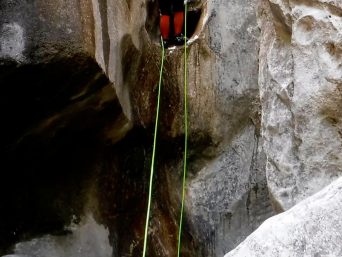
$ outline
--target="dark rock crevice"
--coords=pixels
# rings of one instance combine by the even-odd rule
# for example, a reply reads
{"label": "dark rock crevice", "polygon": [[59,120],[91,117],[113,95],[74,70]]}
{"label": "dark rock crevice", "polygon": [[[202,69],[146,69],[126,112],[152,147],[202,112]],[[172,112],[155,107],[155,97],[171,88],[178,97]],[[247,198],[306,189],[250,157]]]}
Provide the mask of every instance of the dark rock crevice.
{"label": "dark rock crevice", "polygon": [[[158,43],[160,42],[159,19],[160,15],[158,1],[147,1],[147,17],[145,25],[145,28],[152,42]],[[187,15],[187,38],[191,38],[196,35],[197,37],[201,32],[203,25],[200,21],[202,20],[204,15],[206,15],[206,8],[198,4],[190,4]],[[171,34],[173,34],[173,21],[171,16]],[[183,29],[183,35],[184,33],[184,27]]]}
{"label": "dark rock crevice", "polygon": [[108,80],[94,60],[82,55],[78,55],[68,59],[61,59],[49,64],[43,64],[18,66],[11,62],[1,65],[0,78],[2,91],[1,98],[1,114],[2,120],[1,133],[1,161],[0,198],[1,204],[0,217],[2,221],[0,227],[0,254],[4,254],[13,243],[48,233],[61,235],[69,232],[64,228],[71,222],[76,222],[80,220],[87,202],[87,197],[98,158],[98,153],[107,140],[107,136],[102,129],[116,122],[121,113],[121,109]]}

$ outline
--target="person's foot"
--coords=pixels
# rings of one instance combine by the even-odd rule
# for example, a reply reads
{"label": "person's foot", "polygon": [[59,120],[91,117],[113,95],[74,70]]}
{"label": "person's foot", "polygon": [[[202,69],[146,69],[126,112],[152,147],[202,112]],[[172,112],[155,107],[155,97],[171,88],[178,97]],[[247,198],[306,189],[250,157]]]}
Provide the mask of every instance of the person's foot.
{"label": "person's foot", "polygon": [[188,38],[185,38],[183,34],[182,33],[177,35],[176,35],[174,39],[174,44],[178,46],[184,45],[184,43],[188,41]]}
{"label": "person's foot", "polygon": [[165,49],[169,47],[170,45],[170,40],[168,39],[162,39],[162,47],[163,45]]}

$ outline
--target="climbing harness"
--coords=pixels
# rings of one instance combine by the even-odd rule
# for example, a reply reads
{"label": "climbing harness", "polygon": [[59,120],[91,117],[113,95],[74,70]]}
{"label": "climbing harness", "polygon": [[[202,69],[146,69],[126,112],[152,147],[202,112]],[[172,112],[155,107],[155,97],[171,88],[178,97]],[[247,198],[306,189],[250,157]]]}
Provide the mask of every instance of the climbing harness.
{"label": "climbing harness", "polygon": [[[180,257],[181,247],[181,243],[183,220],[184,209],[185,201],[186,183],[187,165],[187,159],[188,137],[188,121],[187,98],[187,0],[184,5],[185,5],[184,32],[184,148],[183,173],[182,190],[181,207],[179,225],[177,247],[177,257]],[[156,113],[154,133],[153,149],[151,165],[150,174],[149,186],[148,203],[146,219],[145,228],[144,238],[143,253],[142,257],[146,257],[148,232],[150,216],[152,199],[153,181],[155,158],[156,146],[158,126],[159,120],[160,104],[160,100],[162,81],[162,77],[164,65],[165,53],[165,49],[162,37],[161,39],[162,49],[162,58],[160,70],[158,89],[157,108]]]}

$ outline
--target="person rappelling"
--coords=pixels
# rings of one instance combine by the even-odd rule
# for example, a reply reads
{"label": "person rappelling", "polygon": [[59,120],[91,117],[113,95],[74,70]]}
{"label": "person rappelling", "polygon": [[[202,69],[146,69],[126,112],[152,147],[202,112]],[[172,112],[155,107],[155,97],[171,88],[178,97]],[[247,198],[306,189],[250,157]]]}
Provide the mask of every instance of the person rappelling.
{"label": "person rappelling", "polygon": [[183,34],[184,18],[184,4],[183,0],[159,0],[159,6],[161,15],[160,16],[160,30],[163,42],[166,48],[172,45],[183,45],[185,39]]}

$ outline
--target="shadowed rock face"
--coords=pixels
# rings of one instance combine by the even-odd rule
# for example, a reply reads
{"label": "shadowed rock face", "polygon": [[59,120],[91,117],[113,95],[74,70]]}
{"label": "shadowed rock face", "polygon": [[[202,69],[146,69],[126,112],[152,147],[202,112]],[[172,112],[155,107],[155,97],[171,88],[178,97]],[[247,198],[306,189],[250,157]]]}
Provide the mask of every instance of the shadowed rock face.
{"label": "shadowed rock face", "polygon": [[[93,214],[97,238],[109,237],[104,243],[105,252],[97,252],[97,256],[107,256],[109,250],[113,256],[141,256],[151,155],[152,133],[156,104],[156,86],[158,82],[161,49],[157,41],[157,17],[151,18],[150,14],[157,15],[154,1],[55,1],[51,3],[44,1],[8,1],[0,2],[0,44],[0,82],[3,92],[1,97],[3,125],[1,129],[3,177],[1,190],[2,206],[0,232],[1,254],[13,253],[33,255],[37,249],[30,247],[34,242],[46,252],[49,248],[58,256],[65,256],[89,239],[82,236],[83,226],[89,222],[88,213]],[[192,19],[194,34],[188,49],[189,84],[188,89],[190,133],[189,173],[184,232],[182,242],[182,256],[221,256],[239,243],[272,213],[264,171],[266,161],[262,148],[263,140],[260,135],[260,110],[258,82],[258,69],[259,31],[256,20],[256,1],[212,1],[192,1],[189,9],[202,10],[195,23]],[[183,101],[184,51],[181,47],[167,51],[163,82],[161,114],[151,225],[149,237],[149,256],[174,256],[176,252],[177,224],[179,219],[183,141]],[[94,241],[94,250],[104,246]],[[75,231],[69,228],[73,224],[80,229]],[[72,246],[65,245],[69,239]]]}
{"label": "shadowed rock face", "polygon": [[0,242],[2,246],[2,250],[18,239],[28,238],[34,235],[46,233],[60,233],[65,225],[71,222],[73,216],[79,220],[87,200],[87,193],[89,186],[89,181],[93,176],[98,153],[107,141],[112,139],[114,135],[106,136],[105,129],[113,125],[120,117],[121,109],[110,86],[107,78],[92,59],[75,55],[72,59],[61,60],[47,64],[37,64],[17,66],[13,63],[9,62],[1,67],[1,83],[2,87],[1,104],[1,115],[2,119],[1,134],[1,187],[1,209]]}
{"label": "shadowed rock face", "polygon": [[[234,247],[263,221],[273,213],[270,203],[264,174],[265,162],[259,131],[258,65],[259,31],[256,22],[256,2],[244,1],[209,1],[205,4],[198,1],[194,5],[202,7],[202,14],[195,34],[198,38],[189,46],[189,55],[187,59],[189,66],[189,90],[188,94],[190,121],[190,158],[186,214],[188,235],[183,244],[185,253],[203,256],[221,256]],[[121,68],[114,78],[114,84],[124,111],[135,124],[145,127],[153,125],[160,58],[160,48],[156,43],[150,23],[144,24],[139,20],[127,20],[126,27],[117,25],[117,33],[111,37],[112,42],[119,45],[115,56],[120,56],[121,60],[113,59],[112,66]],[[152,246],[161,245],[159,255],[173,256],[176,244],[174,236],[167,240],[161,235],[174,233],[179,214],[181,185],[182,155],[182,145],[181,141],[174,147],[178,154],[174,157],[158,157],[163,165],[157,169],[157,183],[162,188],[161,197],[155,198],[154,212],[159,214],[152,221],[151,235],[153,242]],[[160,140],[168,141],[182,138],[183,130],[183,48],[167,50],[163,82],[160,134]],[[115,17],[122,17],[122,8],[127,12],[135,13],[140,4],[138,0],[127,7],[123,4],[116,12]],[[173,226],[159,226],[160,213],[167,214]],[[142,7],[140,17],[146,17]],[[140,40],[136,41],[138,27]],[[193,245],[195,249],[187,249]],[[148,4],[148,10],[153,13]]]}
{"label": "shadowed rock face", "polygon": [[[89,205],[89,199],[96,184],[92,182],[96,174],[96,166],[101,158],[100,154],[108,143],[117,142],[126,132],[126,122],[110,82],[105,74],[93,57],[94,41],[89,31],[93,33],[92,10],[89,14],[89,3],[57,1],[53,3],[45,3],[41,1],[0,1],[0,57],[1,113],[2,123],[0,136],[1,146],[1,163],[0,196],[1,203],[0,254],[11,252],[9,247],[20,240],[25,240],[48,233],[61,236],[70,232],[66,227],[72,222],[80,223],[86,205]],[[34,254],[28,250],[25,254]]]}

